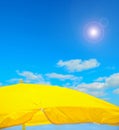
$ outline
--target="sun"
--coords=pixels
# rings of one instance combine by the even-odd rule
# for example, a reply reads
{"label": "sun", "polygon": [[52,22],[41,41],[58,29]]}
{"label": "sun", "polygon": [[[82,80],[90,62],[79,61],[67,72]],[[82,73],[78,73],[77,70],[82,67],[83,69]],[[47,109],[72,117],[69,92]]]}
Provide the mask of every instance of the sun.
{"label": "sun", "polygon": [[84,29],[84,35],[86,39],[87,40],[91,42],[95,42],[96,43],[102,40],[104,36],[104,28],[101,23],[97,22],[91,22],[87,24]]}
{"label": "sun", "polygon": [[90,27],[88,31],[90,37],[95,38],[99,36],[100,34],[100,30],[98,28],[94,27]]}

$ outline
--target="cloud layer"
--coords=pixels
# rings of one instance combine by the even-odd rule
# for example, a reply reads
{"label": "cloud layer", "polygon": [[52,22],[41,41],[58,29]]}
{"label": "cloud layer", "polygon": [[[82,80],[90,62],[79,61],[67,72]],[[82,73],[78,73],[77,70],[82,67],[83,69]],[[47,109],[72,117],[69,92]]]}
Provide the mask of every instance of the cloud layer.
{"label": "cloud layer", "polygon": [[72,75],[61,74],[55,73],[50,73],[45,75],[50,78],[55,79],[64,80],[62,81],[67,80],[72,80],[70,81],[79,80],[83,78],[81,77],[79,77]]}
{"label": "cloud layer", "polygon": [[99,77],[99,78],[94,81],[96,82],[86,83],[81,83],[81,84],[76,86],[76,89],[80,91],[86,92],[96,96],[96,95],[99,96],[103,96],[107,94],[103,91],[106,89],[113,88],[116,90],[113,90],[114,95],[115,94],[119,94],[119,73],[115,73],[107,77]]}
{"label": "cloud layer", "polygon": [[25,71],[19,72],[21,71],[16,71],[18,76],[21,76],[18,78],[14,78],[9,80],[9,82],[16,82],[17,81],[18,83],[18,80],[22,79],[25,81],[23,82],[32,83],[49,83],[47,82],[46,82],[42,75],[40,74],[34,73],[30,71]]}
{"label": "cloud layer", "polygon": [[[15,83],[16,81],[18,84],[18,80],[22,79],[25,81],[23,82],[35,83],[52,84],[54,83],[52,81],[56,80],[55,83],[55,85],[59,85],[72,88],[80,91],[88,93],[95,96],[101,96],[101,97],[106,95],[106,90],[110,88],[113,88],[112,93],[115,94],[119,94],[119,73],[115,73],[111,75],[102,77],[100,77],[96,79],[91,82],[87,82],[89,83],[83,81],[83,76],[78,76],[80,75],[81,71],[88,70],[98,67],[101,64],[95,59],[84,60],[78,59],[71,59],[73,60],[65,61],[61,60],[56,64],[60,67],[62,67],[66,68],[67,72],[66,74],[62,73],[51,72],[49,73],[43,74],[39,73],[35,73],[31,71],[25,71],[19,72],[21,71],[16,71],[18,78],[13,78],[8,81],[9,82]],[[80,73],[79,73],[69,74],[69,72],[80,72]]]}
{"label": "cloud layer", "polygon": [[65,68],[70,72],[79,72],[90,69],[98,67],[100,64],[96,59],[83,60],[79,59],[75,59],[71,60],[65,61],[62,60],[58,61],[57,65],[60,67],[64,67]]}

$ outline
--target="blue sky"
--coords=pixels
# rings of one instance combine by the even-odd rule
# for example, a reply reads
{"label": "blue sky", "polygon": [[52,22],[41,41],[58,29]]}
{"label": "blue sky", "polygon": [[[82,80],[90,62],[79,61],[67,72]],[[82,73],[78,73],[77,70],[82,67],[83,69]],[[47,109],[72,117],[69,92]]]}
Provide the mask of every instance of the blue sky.
{"label": "blue sky", "polygon": [[[117,105],[119,105],[119,54],[118,56],[119,40],[118,34],[119,26],[118,27],[119,19],[119,1],[117,0],[72,0],[16,0],[5,0],[0,2],[0,47],[0,85],[2,86],[10,84],[18,83],[21,78],[24,82],[37,83],[45,83],[54,85],[58,85],[76,89],[93,95]],[[37,127],[33,127],[34,130],[40,129],[44,130],[48,129],[49,130],[53,129],[64,130],[73,130],[85,129],[92,130],[106,129],[113,130],[118,130],[119,127],[100,125],[84,124],[86,125],[77,125],[55,126],[53,125],[49,126]],[[103,32],[103,36],[100,41],[95,42],[87,40],[87,36],[84,32],[86,25],[90,25],[93,21],[101,25],[101,29]],[[14,128],[9,128],[6,130],[20,130],[20,127],[16,127]],[[32,128],[28,128],[29,130]]]}

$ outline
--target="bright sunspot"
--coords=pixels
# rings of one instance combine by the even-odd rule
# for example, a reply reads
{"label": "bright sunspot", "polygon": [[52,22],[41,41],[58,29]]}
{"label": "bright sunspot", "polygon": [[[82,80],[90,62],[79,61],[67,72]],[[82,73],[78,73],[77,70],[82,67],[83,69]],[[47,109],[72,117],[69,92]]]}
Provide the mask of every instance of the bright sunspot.
{"label": "bright sunspot", "polygon": [[97,22],[91,22],[87,24],[84,29],[84,36],[87,41],[91,42],[95,42],[96,43],[102,40],[104,36],[104,28],[101,23]]}
{"label": "bright sunspot", "polygon": [[99,33],[99,32],[98,28],[94,27],[90,27],[92,28],[89,28],[89,35],[93,38],[98,37]]}

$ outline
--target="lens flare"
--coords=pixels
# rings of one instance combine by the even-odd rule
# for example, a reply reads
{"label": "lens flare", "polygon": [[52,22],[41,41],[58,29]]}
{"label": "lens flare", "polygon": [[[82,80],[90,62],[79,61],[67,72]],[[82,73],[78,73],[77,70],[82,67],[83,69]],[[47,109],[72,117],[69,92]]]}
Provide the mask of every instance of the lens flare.
{"label": "lens flare", "polygon": [[104,36],[104,28],[101,23],[97,22],[91,22],[87,24],[84,29],[84,36],[86,39],[87,40],[91,42],[97,43],[98,42],[102,40]]}

